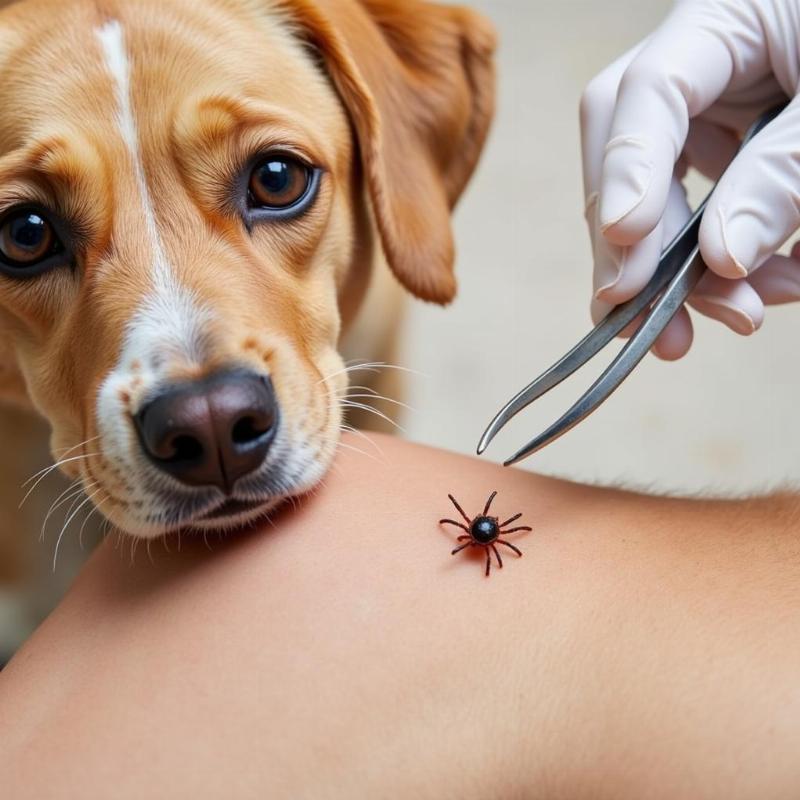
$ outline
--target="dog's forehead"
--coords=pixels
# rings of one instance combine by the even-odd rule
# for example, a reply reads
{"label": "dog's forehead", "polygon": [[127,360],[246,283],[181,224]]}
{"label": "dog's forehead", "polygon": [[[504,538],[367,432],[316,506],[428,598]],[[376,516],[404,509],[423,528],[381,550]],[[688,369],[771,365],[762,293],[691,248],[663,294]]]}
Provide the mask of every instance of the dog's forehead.
{"label": "dog's forehead", "polygon": [[[72,223],[84,242],[83,285],[91,288],[61,309],[61,330],[93,329],[92,341],[78,353],[91,385],[116,364],[125,367],[123,344],[148,339],[151,350],[176,343],[192,353],[212,326],[210,308],[274,328],[296,317],[297,289],[289,271],[277,264],[307,249],[276,248],[269,257],[257,258],[237,219],[205,219],[208,185],[220,185],[268,140],[268,136],[241,137],[228,164],[217,158],[184,160],[173,136],[187,106],[204,107],[210,97],[263,101],[305,131],[312,130],[335,153],[338,173],[349,177],[351,142],[346,113],[331,84],[281,15],[270,12],[268,0],[119,0],[22,0],[0,11],[0,107],[14,111],[0,116],[0,205],[16,202],[16,187],[45,186],[43,203]],[[237,279],[220,286],[218,264],[235,262]],[[201,191],[192,192],[198,176],[204,179]],[[253,286],[269,286],[270,291],[253,293]],[[69,336],[58,339],[68,349]],[[332,325],[325,316],[319,326]]]}
{"label": "dog's forehead", "polygon": [[[268,0],[257,4],[236,0],[210,0],[200,3],[183,0],[127,0],[118,4],[78,0],[20,0],[0,10],[0,104],[15,111],[0,118],[0,149],[4,152],[27,142],[54,119],[84,128],[105,123],[114,111],[117,89],[114,70],[124,64],[129,73],[131,101],[138,116],[154,129],[176,112],[180,103],[193,96],[221,94],[265,98],[302,116],[330,100],[330,87],[281,14],[271,8]],[[113,28],[120,33],[115,38],[102,35]]]}

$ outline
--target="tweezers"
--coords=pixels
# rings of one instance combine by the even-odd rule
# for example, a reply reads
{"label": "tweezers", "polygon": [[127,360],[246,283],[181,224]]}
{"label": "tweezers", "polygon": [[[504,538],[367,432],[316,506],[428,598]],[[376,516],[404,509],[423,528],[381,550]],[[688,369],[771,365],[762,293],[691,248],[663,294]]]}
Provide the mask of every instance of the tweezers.
{"label": "tweezers", "polygon": [[[477,449],[479,455],[483,453],[500,430],[517,414],[586,364],[641,314],[651,309],[636,331],[605,371],[564,415],[505,462],[506,466],[516,464],[561,437],[592,413],[614,392],[640,362],[695,288],[707,269],[702,259],[698,242],[700,225],[712,190],[685,225],[663,252],[653,277],[637,296],[614,308],[593,330],[565,355],[507,403],[494,418],[483,435]],[[765,113],[752,125],[743,138],[739,152],[786,107],[782,105]]]}

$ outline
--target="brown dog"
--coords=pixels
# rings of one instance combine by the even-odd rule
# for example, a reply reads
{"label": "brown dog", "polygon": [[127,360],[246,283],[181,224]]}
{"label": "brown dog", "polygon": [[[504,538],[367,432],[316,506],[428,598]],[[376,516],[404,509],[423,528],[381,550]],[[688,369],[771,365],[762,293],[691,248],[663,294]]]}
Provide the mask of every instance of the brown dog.
{"label": "brown dog", "polygon": [[[223,529],[253,520],[286,496],[306,491],[323,476],[336,449],[347,377],[340,351],[341,333],[354,323],[368,291],[381,294],[383,257],[399,283],[424,300],[446,304],[455,293],[450,212],[474,169],[494,110],[493,31],[483,19],[466,9],[411,0],[18,0],[0,11],[0,266],[0,394],[9,401],[30,404],[50,424],[52,452],[94,505],[119,529],[144,538],[179,529]],[[387,347],[397,313],[382,305],[368,312],[383,325],[358,328],[371,341]],[[15,468],[3,483],[6,508],[19,500]],[[2,536],[27,537],[28,531],[5,531]],[[375,348],[361,340],[361,356]]]}

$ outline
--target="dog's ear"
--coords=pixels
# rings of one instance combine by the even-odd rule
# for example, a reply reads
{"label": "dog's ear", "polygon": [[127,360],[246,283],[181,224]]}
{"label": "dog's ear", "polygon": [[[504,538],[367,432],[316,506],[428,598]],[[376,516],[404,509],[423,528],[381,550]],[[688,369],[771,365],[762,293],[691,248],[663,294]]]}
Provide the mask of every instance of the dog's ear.
{"label": "dog's ear", "polygon": [[449,215],[476,166],[494,111],[494,31],[488,22],[468,9],[414,0],[280,0],[307,40],[321,56],[351,118],[358,141],[372,204],[387,260],[398,279],[415,295],[430,302],[447,303],[455,296],[456,282],[453,273],[454,247]]}

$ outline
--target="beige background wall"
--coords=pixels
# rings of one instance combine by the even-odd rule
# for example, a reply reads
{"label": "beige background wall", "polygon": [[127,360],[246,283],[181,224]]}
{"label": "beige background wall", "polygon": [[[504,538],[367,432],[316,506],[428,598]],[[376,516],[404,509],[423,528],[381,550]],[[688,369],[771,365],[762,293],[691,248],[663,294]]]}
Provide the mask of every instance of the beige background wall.
{"label": "beige background wall", "polygon": [[[501,39],[499,115],[484,162],[457,215],[461,296],[447,311],[414,304],[402,363],[427,374],[411,378],[411,412],[404,421],[411,439],[471,453],[485,425],[503,402],[582,336],[589,328],[590,257],[582,210],[577,111],[581,90],[592,75],[654,28],[671,4],[662,0],[624,0],[604,3],[573,0],[471,0],[496,23]],[[669,490],[748,490],[800,478],[800,421],[795,411],[800,390],[800,367],[795,354],[800,308],[770,309],[763,330],[746,341],[719,325],[699,319],[695,347],[684,361],[667,365],[650,356],[632,378],[593,418],[526,463],[527,468],[587,480],[623,482]],[[499,461],[554,419],[588,383],[588,377],[565,385],[520,417],[486,454]]]}

